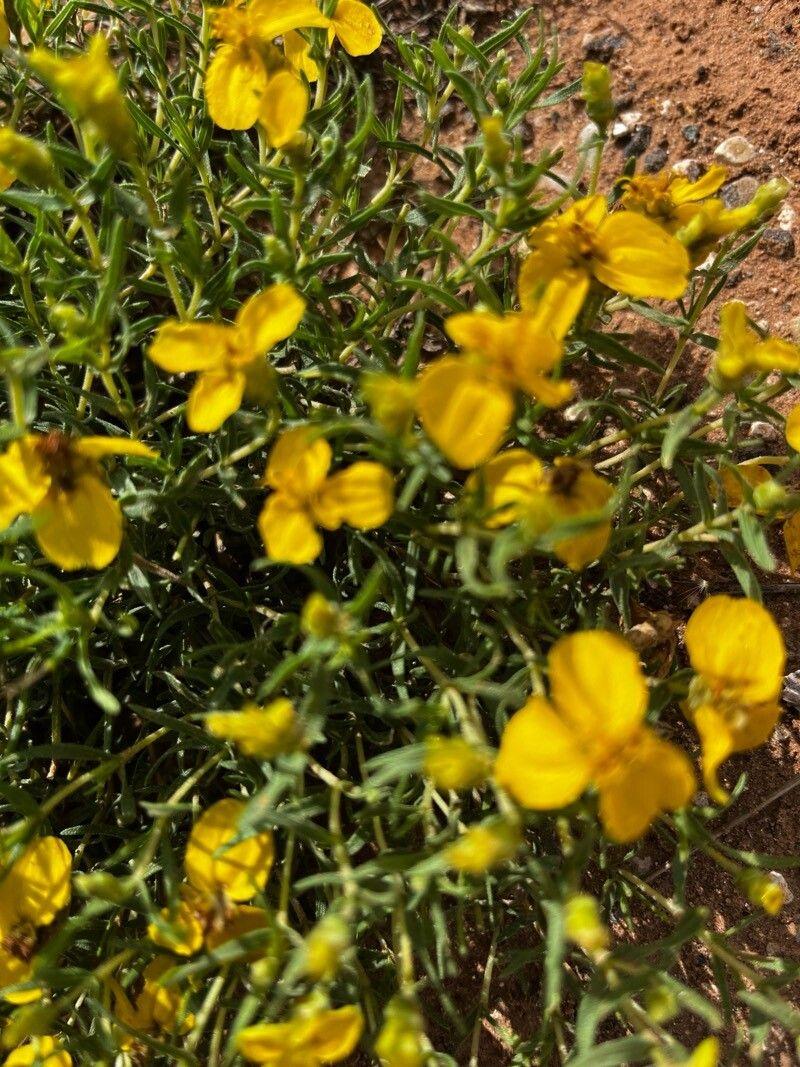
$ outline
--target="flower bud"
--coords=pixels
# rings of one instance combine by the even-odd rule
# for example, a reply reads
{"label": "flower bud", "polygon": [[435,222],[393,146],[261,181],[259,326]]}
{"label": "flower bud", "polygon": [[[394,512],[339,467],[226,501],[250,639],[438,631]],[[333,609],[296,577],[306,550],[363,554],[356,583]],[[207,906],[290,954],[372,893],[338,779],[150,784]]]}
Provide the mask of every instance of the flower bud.
{"label": "flower bud", "polygon": [[758,512],[772,512],[785,506],[788,498],[786,488],[774,479],[770,478],[764,482],[756,486],[753,491],[754,506]]}
{"label": "flower bud", "polygon": [[53,161],[48,149],[33,139],[18,133],[7,126],[0,126],[0,165],[13,176],[36,188],[49,188],[55,180],[55,171]]}
{"label": "flower bud", "polygon": [[447,861],[454,869],[470,874],[479,875],[512,858],[520,843],[521,835],[518,827],[501,818],[493,818],[467,829],[458,840],[447,849],[445,855]]}
{"label": "flower bud", "polygon": [[510,153],[510,148],[504,136],[504,124],[502,116],[498,114],[494,114],[485,118],[481,122],[481,129],[483,134],[485,158],[489,166],[495,170],[501,170],[507,163]]}
{"label": "flower bud", "polygon": [[762,909],[765,913],[771,916],[777,916],[789,898],[788,888],[783,877],[774,872],[766,873],[754,870],[744,870],[737,877],[737,882],[751,904]]}
{"label": "flower bud", "polygon": [[615,114],[615,109],[612,97],[610,70],[605,64],[588,61],[584,63],[582,82],[582,93],[586,106],[587,115],[600,129],[604,133]]}
{"label": "flower bud", "polygon": [[663,1024],[668,1022],[678,1014],[680,1007],[676,994],[671,988],[663,984],[654,984],[647,989],[645,996],[645,1006],[648,1014],[652,1020],[658,1024]]}
{"label": "flower bud", "polygon": [[341,916],[329,913],[318,922],[305,939],[304,950],[304,973],[314,981],[330,981],[335,975],[343,957],[350,945],[351,939],[349,926]]}
{"label": "flower bud", "polygon": [[489,774],[492,762],[487,753],[459,737],[449,738],[433,735],[426,739],[426,748],[423,766],[425,773],[439,789],[459,791],[472,788],[482,783]]}
{"label": "flower bud", "polygon": [[785,178],[777,177],[760,186],[756,192],[751,202],[761,219],[772,215],[786,197],[791,188],[791,183]]}
{"label": "flower bud", "polygon": [[399,437],[405,434],[410,430],[414,418],[417,387],[414,380],[385,374],[367,373],[362,376],[361,383],[362,393],[375,421],[389,433]]}
{"label": "flower bud", "polygon": [[608,949],[610,937],[608,929],[602,920],[597,900],[592,895],[580,893],[570,897],[565,906],[565,926],[567,937],[591,956]]}
{"label": "flower bud", "polygon": [[128,879],[121,879],[101,870],[85,874],[76,874],[73,879],[73,883],[76,890],[81,896],[109,901],[118,904],[124,904],[130,897],[135,889]]}
{"label": "flower bud", "polygon": [[306,635],[317,638],[328,638],[338,635],[345,627],[346,619],[340,609],[334,604],[330,602],[320,593],[314,592],[308,597],[303,606],[300,621],[301,629]]}
{"label": "flower bud", "polygon": [[383,1025],[375,1044],[375,1050],[382,1067],[421,1067],[425,1060],[426,1054],[422,1021],[419,1011],[414,1004],[403,998],[395,997],[387,1005]]}

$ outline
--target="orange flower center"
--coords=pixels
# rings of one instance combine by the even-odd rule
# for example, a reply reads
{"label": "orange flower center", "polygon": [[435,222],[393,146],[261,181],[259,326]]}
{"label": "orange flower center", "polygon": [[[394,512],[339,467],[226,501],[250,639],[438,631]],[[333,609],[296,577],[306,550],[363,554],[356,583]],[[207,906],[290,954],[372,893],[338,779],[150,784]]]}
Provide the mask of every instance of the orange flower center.
{"label": "orange flower center", "polygon": [[54,430],[35,441],[35,449],[44,467],[54,486],[59,490],[67,492],[73,490],[81,465],[80,457],[76,456],[72,448],[72,442],[69,436],[60,431]]}
{"label": "orange flower center", "polygon": [[37,932],[33,924],[25,920],[21,920],[13,925],[9,933],[0,942],[2,949],[22,962],[27,963],[33,958],[37,945]]}

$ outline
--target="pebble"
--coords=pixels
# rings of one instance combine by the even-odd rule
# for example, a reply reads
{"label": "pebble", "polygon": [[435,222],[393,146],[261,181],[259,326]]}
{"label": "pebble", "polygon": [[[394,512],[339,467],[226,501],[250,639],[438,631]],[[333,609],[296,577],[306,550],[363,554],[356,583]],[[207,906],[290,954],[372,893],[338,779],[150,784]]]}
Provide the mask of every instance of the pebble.
{"label": "pebble", "polygon": [[697,160],[687,158],[679,161],[674,165],[673,169],[678,173],[684,176],[690,181],[697,181],[703,172],[701,165]]}
{"label": "pebble", "polygon": [[624,149],[626,157],[637,157],[643,154],[647,149],[651,141],[653,132],[652,128],[649,124],[641,123],[635,126],[628,142],[624,145]]}
{"label": "pebble", "polygon": [[787,882],[786,878],[781,872],[775,871],[770,871],[769,874],[770,878],[777,882],[783,892],[786,903],[790,903],[794,900],[794,895]]}
{"label": "pebble", "polygon": [[696,144],[700,138],[700,128],[695,124],[688,124],[683,126],[681,131],[684,138],[689,144]]}
{"label": "pebble", "polygon": [[641,112],[631,111],[626,111],[619,115],[612,127],[611,134],[616,139],[624,137],[630,134],[634,128],[640,121],[642,117]]}
{"label": "pebble", "polygon": [[714,151],[715,155],[731,164],[740,165],[750,162],[756,156],[756,150],[752,144],[739,134],[727,138],[718,145]]}
{"label": "pebble", "polygon": [[625,43],[625,36],[608,32],[596,35],[589,34],[585,36],[582,43],[584,54],[587,59],[605,63],[609,62],[613,56]]}
{"label": "pebble", "polygon": [[665,117],[669,115],[673,107],[673,100],[666,98],[668,99],[663,100],[660,107],[660,111],[661,115]]}
{"label": "pebble", "polygon": [[795,243],[792,234],[787,230],[779,228],[768,228],[764,232],[760,241],[760,245],[764,252],[774,258],[783,259],[790,259],[795,257]]}
{"label": "pebble", "polygon": [[666,167],[668,160],[668,154],[666,150],[660,147],[656,147],[647,153],[644,158],[643,163],[645,172],[650,173],[657,173]]}
{"label": "pebble", "polygon": [[748,430],[748,436],[752,438],[761,438],[767,441],[775,441],[780,440],[783,436],[779,430],[770,423],[763,421],[757,420],[752,422]]}
{"label": "pebble", "polygon": [[578,136],[578,147],[584,147],[596,139],[600,131],[594,122],[590,122],[583,127]]}
{"label": "pebble", "polygon": [[790,231],[794,226],[796,215],[795,209],[789,203],[784,203],[781,207],[775,218],[775,224],[780,229]]}
{"label": "pebble", "polygon": [[721,198],[727,208],[734,208],[742,206],[750,202],[759,188],[759,183],[753,176],[744,176],[723,186],[720,193]]}

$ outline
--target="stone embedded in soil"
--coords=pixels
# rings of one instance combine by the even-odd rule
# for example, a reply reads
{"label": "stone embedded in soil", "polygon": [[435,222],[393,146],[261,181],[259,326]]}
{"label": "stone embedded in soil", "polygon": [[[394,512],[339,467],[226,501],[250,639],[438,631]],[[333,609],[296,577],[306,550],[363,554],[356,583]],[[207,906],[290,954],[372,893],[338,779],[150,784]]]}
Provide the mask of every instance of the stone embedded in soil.
{"label": "stone embedded in soil", "polygon": [[734,208],[743,206],[751,201],[759,188],[759,183],[754,177],[747,175],[724,185],[721,190],[720,196],[727,208]]}
{"label": "stone embedded in soil", "polygon": [[777,228],[785,230],[791,230],[795,224],[796,218],[796,213],[794,208],[788,203],[784,203],[775,217],[774,221]]}
{"label": "stone embedded in soil", "polygon": [[697,160],[687,158],[679,161],[674,165],[673,170],[687,178],[690,182],[697,181],[703,173],[703,168]]}
{"label": "stone embedded in soil", "polygon": [[716,147],[714,154],[728,163],[735,165],[742,165],[751,161],[756,156],[756,149],[748,140],[740,135],[734,135],[727,138]]}
{"label": "stone embedded in soil", "polygon": [[692,144],[696,144],[700,138],[700,130],[698,126],[694,124],[688,124],[683,126],[681,131],[683,136],[687,143]]}
{"label": "stone embedded in soil", "polygon": [[610,61],[613,56],[625,43],[625,36],[618,34],[605,33],[594,35],[587,35],[583,40],[583,51],[586,58],[590,60],[606,63]]}
{"label": "stone embedded in soil", "polygon": [[641,113],[636,111],[627,111],[620,114],[614,123],[611,130],[612,136],[616,139],[622,138],[628,136],[640,121],[642,117]]}
{"label": "stone embedded in soil", "polygon": [[666,167],[668,160],[668,154],[665,149],[658,147],[648,152],[645,156],[643,162],[645,172],[650,173],[657,173]]}
{"label": "stone embedded in soil", "polygon": [[643,154],[648,147],[652,138],[652,127],[648,124],[641,123],[636,125],[630,137],[622,146],[626,157],[637,157]]}
{"label": "stone embedded in soil", "polygon": [[760,246],[764,252],[774,258],[785,259],[792,259],[795,255],[795,244],[794,239],[789,231],[781,228],[769,228],[764,231],[761,239]]}

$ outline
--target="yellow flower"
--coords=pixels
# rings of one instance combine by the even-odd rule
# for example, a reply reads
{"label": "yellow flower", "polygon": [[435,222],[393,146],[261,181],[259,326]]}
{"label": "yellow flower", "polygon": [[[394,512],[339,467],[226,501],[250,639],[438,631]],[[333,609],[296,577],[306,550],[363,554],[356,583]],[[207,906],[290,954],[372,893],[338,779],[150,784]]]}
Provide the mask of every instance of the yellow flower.
{"label": "yellow flower", "polygon": [[5,529],[22,514],[29,514],[34,522],[34,534],[43,555],[66,571],[85,567],[101,570],[116,557],[122,541],[122,511],[112,495],[99,463],[101,458],[115,454],[154,458],[152,450],[135,440],[89,436],[74,439],[57,430],[44,435],[29,434],[12,443],[0,457],[0,529]]}
{"label": "yellow flower", "polygon": [[6,187],[15,179],[20,179],[35,187],[48,188],[56,177],[52,158],[48,149],[33,139],[18,133],[8,126],[0,125],[0,170],[10,176],[5,185],[0,177],[0,187]]}
{"label": "yellow flower", "polygon": [[135,127],[120,87],[116,72],[109,58],[107,39],[102,35],[98,34],[91,38],[87,52],[70,58],[63,58],[43,48],[33,48],[28,57],[31,66],[49,82],[74,112],[77,118],[88,125],[95,136],[106,144],[117,155],[124,159],[132,159],[136,156]]}
{"label": "yellow flower", "polygon": [[410,429],[414,419],[417,395],[417,381],[387,374],[367,373],[362,376],[362,393],[376,422],[389,433],[399,437],[405,436]]}
{"label": "yellow flower", "polygon": [[418,381],[417,410],[425,431],[452,464],[467,469],[480,465],[496,452],[509,428],[513,416],[515,392],[519,390],[550,407],[557,407],[569,398],[572,388],[568,382],[554,381],[548,377],[562,359],[562,346],[530,315],[518,313],[494,314],[483,310],[450,316],[444,325],[452,340],[463,349],[465,355],[444,357],[431,364],[422,373]]}
{"label": "yellow flower", "polygon": [[280,698],[263,707],[248,703],[241,711],[208,713],[205,717],[206,728],[216,737],[234,742],[244,754],[267,760],[281,754],[294,751],[302,744],[303,731],[293,704],[285,698]]}
{"label": "yellow flower", "polygon": [[425,773],[438,788],[456,791],[470,789],[484,782],[491,770],[492,760],[488,753],[460,737],[449,738],[438,735],[432,735],[426,739],[423,768]]}
{"label": "yellow flower", "polygon": [[[38,839],[27,846],[21,856],[13,863],[0,884],[0,987],[31,981],[34,969],[34,958],[39,941],[39,931],[51,925],[57,916],[69,903],[71,896],[72,857],[61,839],[51,836]],[[15,1004],[23,1004],[40,999],[40,989],[3,993],[5,1001]]]}
{"label": "yellow flower", "polygon": [[348,54],[355,57],[370,54],[380,46],[382,39],[382,30],[378,19],[370,7],[359,0],[339,0],[330,21],[329,39],[337,38]]}
{"label": "yellow flower", "polygon": [[611,522],[604,513],[613,495],[613,487],[584,463],[568,457],[558,457],[552,470],[547,470],[538,458],[522,449],[511,449],[496,456],[466,481],[465,490],[467,499],[478,499],[486,515],[484,524],[491,529],[519,522],[537,537],[545,536],[552,529],[576,520],[588,523],[587,530],[556,538],[552,545],[554,554],[572,569],[578,570],[600,557],[607,546],[611,531]]}
{"label": "yellow flower", "polygon": [[309,595],[302,608],[300,623],[302,632],[309,636],[322,639],[341,635],[348,630],[351,618],[335,604],[329,601],[321,594],[316,591]]}
{"label": "yellow flower", "polygon": [[223,42],[210,63],[205,76],[205,90],[209,113],[215,123],[225,129],[244,130],[260,121],[271,144],[279,148],[290,142],[302,125],[308,109],[308,89],[272,43],[275,38],[301,28],[328,27],[329,23],[312,0],[254,0],[246,8],[235,2],[216,10],[213,23],[213,34]]}
{"label": "yellow flower", "polygon": [[168,320],[159,327],[148,353],[149,359],[170,373],[199,372],[198,378],[190,393],[187,408],[187,424],[194,432],[211,432],[218,429],[240,406],[246,394],[261,404],[268,399],[272,388],[271,369],[264,357],[275,345],[292,334],[303,317],[306,303],[290,284],[280,283],[268,287],[249,298],[240,309],[233,324]]}
{"label": "yellow flower", "polygon": [[262,831],[230,846],[238,834],[238,824],[246,806],[244,801],[227,798],[214,804],[203,813],[192,828],[183,858],[187,882],[182,888],[181,900],[175,913],[165,908],[160,915],[169,929],[154,923],[148,927],[148,934],[153,942],[180,955],[192,955],[205,944],[210,949],[250,931],[267,926],[268,916],[264,909],[243,906],[265,887],[274,859],[274,844],[271,832]]}
{"label": "yellow flower", "polygon": [[751,600],[718,595],[706,600],[694,611],[686,627],[685,641],[690,663],[696,674],[690,688],[686,711],[699,733],[703,752],[703,774],[706,787],[713,799],[721,804],[728,798],[717,779],[717,769],[730,754],[754,748],[768,739],[780,715],[779,697],[786,659],[783,638],[772,616],[762,606]]}
{"label": "yellow flower", "polygon": [[624,210],[610,213],[604,196],[596,195],[576,201],[561,215],[548,219],[533,230],[528,238],[533,250],[521,266],[518,287],[523,310],[536,313],[541,320],[548,322],[556,337],[563,337],[578,315],[593,279],[613,290],[634,297],[680,298],[686,288],[690,266],[687,250],[662,227],[637,212]]}
{"label": "yellow flower", "polygon": [[659,223],[674,234],[703,209],[700,204],[716,194],[727,179],[727,171],[723,166],[712,166],[700,179],[692,181],[675,171],[665,170],[653,175],[639,174],[621,179],[620,186],[622,190],[621,203],[624,208],[645,214]]}
{"label": "yellow flower", "polygon": [[653,1055],[654,1067],[717,1067],[720,1051],[720,1045],[718,1039],[714,1037],[709,1037],[700,1043],[694,1050],[689,1057],[678,1062],[668,1058],[658,1050],[654,1050]]}
{"label": "yellow flower", "polygon": [[264,481],[272,490],[257,522],[268,556],[272,561],[299,565],[313,562],[322,551],[323,543],[316,526],[336,531],[344,522],[362,531],[377,528],[388,520],[394,508],[394,484],[391,472],[380,463],[360,461],[329,476],[332,453],[329,443],[305,426],[283,432],[270,454]]}
{"label": "yellow flower", "polygon": [[519,827],[499,817],[486,820],[482,823],[468,827],[462,835],[445,850],[445,858],[448,864],[459,871],[478,876],[512,858],[519,846],[521,839]]}
{"label": "yellow flower", "polygon": [[4,1061],[4,1067],[52,1067],[72,1067],[73,1061],[71,1056],[62,1048],[59,1040],[52,1036],[33,1037],[28,1043],[12,1051]]}
{"label": "yellow flower", "polygon": [[359,1042],[363,1028],[363,1017],[359,1007],[351,1005],[337,1009],[324,1009],[309,1015],[299,1014],[285,1023],[263,1023],[244,1028],[237,1037],[237,1048],[248,1061],[281,1067],[320,1067],[324,1064],[338,1063],[352,1054]]}
{"label": "yellow flower", "polygon": [[[132,1002],[119,982],[113,979],[108,983],[114,997],[114,1012],[120,1022],[133,1030],[148,1034],[159,1030],[167,1034],[186,1033],[194,1026],[194,1016],[185,1011],[184,995],[176,985],[163,985],[160,980],[173,965],[173,960],[169,957],[161,955],[150,961],[143,971],[141,990]],[[121,1041],[122,1050],[131,1051],[137,1048],[137,1042],[127,1033]]]}
{"label": "yellow flower", "polygon": [[384,1022],[375,1044],[375,1051],[380,1061],[381,1067],[422,1067],[427,1058],[422,1018],[415,1004],[401,997],[394,997],[386,1007]]}
{"label": "yellow flower", "polygon": [[722,306],[720,313],[720,335],[715,364],[715,370],[722,386],[728,389],[736,388],[744,377],[751,373],[766,373],[776,370],[790,375],[800,372],[800,347],[777,337],[768,337],[762,340],[759,335],[749,324],[745,305],[739,301],[731,301]]}
{"label": "yellow flower", "polygon": [[303,959],[303,972],[313,981],[330,981],[335,975],[340,965],[342,958],[350,946],[351,941],[350,928],[342,917],[334,913],[327,913],[313,928],[305,939]]}
{"label": "yellow flower", "polygon": [[610,939],[608,928],[602,920],[597,900],[589,894],[581,893],[570,896],[565,905],[564,912],[565,930],[567,937],[592,956],[607,949]]}
{"label": "yellow flower", "polygon": [[561,638],[548,654],[551,697],[533,696],[510,720],[503,733],[495,770],[496,779],[522,806],[538,810],[558,809],[575,801],[592,782],[599,792],[601,820],[610,839],[627,843],[642,835],[659,812],[684,807],[694,794],[695,782],[690,762],[679,748],[661,739],[644,721],[648,702],[647,684],[632,646],[616,635],[601,631],[585,631]]}
{"label": "yellow flower", "polygon": [[785,434],[786,440],[790,447],[796,451],[800,452],[800,403],[791,409],[786,419],[785,428]]}
{"label": "yellow flower", "polygon": [[762,909],[767,914],[773,917],[779,914],[787,900],[787,896],[784,887],[778,879],[770,874],[766,874],[756,870],[744,870],[737,877],[737,883],[745,892],[750,903]]}

